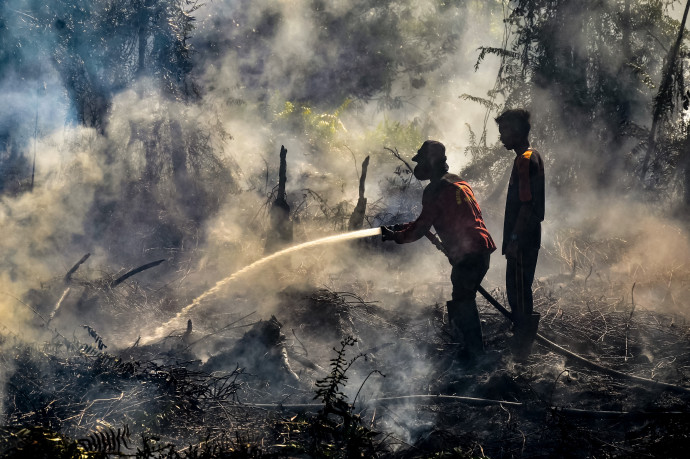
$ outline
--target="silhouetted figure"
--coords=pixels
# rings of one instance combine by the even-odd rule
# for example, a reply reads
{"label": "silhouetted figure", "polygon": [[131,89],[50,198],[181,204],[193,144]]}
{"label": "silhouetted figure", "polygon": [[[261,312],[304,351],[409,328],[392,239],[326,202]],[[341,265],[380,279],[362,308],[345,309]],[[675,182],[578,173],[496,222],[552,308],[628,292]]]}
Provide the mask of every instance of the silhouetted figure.
{"label": "silhouetted figure", "polygon": [[537,332],[539,315],[533,313],[532,287],[541,240],[541,223],[544,218],[545,199],[544,182],[544,165],[540,154],[530,147],[528,137],[531,125],[529,112],[521,109],[513,109],[506,111],[496,118],[501,141],[508,150],[513,150],[516,154],[510,179],[506,201],[502,250],[507,259],[506,280],[506,290],[509,304],[513,314],[515,324],[514,328],[513,351],[517,357],[522,358],[530,353],[532,344]]}
{"label": "silhouetted figure", "polygon": [[473,361],[484,352],[480,321],[475,299],[477,290],[489,267],[490,255],[496,247],[484,223],[480,209],[469,185],[459,177],[448,172],[444,144],[427,139],[412,159],[417,163],[413,173],[418,180],[430,180],[430,184],[424,189],[422,201],[423,206],[420,216],[413,222],[391,228],[381,227],[383,240],[393,240],[400,244],[412,242],[430,234],[429,230],[433,225],[440,238],[444,251],[452,266],[451,279],[453,287],[452,300],[447,302],[448,315],[453,337],[458,340],[461,331],[465,346],[459,357],[463,360]]}

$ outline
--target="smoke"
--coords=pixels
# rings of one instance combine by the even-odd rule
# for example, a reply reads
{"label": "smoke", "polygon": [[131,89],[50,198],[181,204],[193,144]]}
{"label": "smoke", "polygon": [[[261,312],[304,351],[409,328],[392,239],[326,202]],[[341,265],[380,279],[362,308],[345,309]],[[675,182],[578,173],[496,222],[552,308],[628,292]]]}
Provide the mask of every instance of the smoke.
{"label": "smoke", "polygon": [[[497,134],[493,119],[482,105],[460,98],[463,94],[490,99],[499,59],[489,55],[475,72],[479,46],[500,47],[504,38],[503,9],[486,1],[442,7],[436,2],[397,1],[374,5],[364,0],[323,1],[210,1],[195,12],[198,26],[192,33],[194,96],[179,97],[152,74],[134,77],[126,84],[106,83],[107,113],[101,125],[85,127],[63,66],[50,58],[31,76],[22,68],[0,74],[3,163],[18,165],[15,176],[3,178],[0,202],[0,224],[3,228],[0,309],[4,329],[30,340],[46,339],[36,313],[49,317],[65,290],[63,276],[85,252],[92,255],[77,273],[80,283],[63,300],[54,326],[69,331],[80,324],[79,297],[94,298],[93,324],[115,347],[129,345],[136,337],[167,336],[191,317],[195,332],[215,332],[221,314],[291,317],[280,296],[288,287],[355,293],[390,314],[417,316],[450,299],[450,267],[444,256],[424,240],[403,246],[385,245],[376,239],[305,249],[248,273],[213,296],[204,296],[213,286],[265,256],[270,207],[276,196],[280,145],[287,147],[287,201],[291,205],[295,245],[344,232],[357,199],[362,160],[371,156],[366,185],[367,227],[412,221],[420,212],[422,186],[387,147],[408,161],[424,140],[431,137],[446,144],[451,171],[459,173],[470,160],[464,149],[486,128],[488,146],[495,144]],[[591,137],[570,138],[569,113],[560,113],[560,102],[569,88],[546,87],[533,91],[533,145],[545,156],[549,185],[544,240],[537,278],[575,269],[579,276],[614,276],[628,291],[634,282],[637,305],[685,313],[690,246],[684,228],[630,196],[602,196],[592,192],[599,160],[583,153],[606,127],[593,126]],[[360,397],[374,398],[379,391],[402,393],[433,370],[415,343],[402,342],[388,355],[403,365],[386,378],[370,377]],[[495,184],[497,199],[488,200],[494,190],[471,181],[495,243],[501,244],[503,183]],[[131,291],[106,290],[106,281],[136,266],[162,258],[168,262],[133,278]],[[300,338],[326,362],[333,342],[317,332]],[[484,287],[503,286],[504,261],[496,252]],[[575,190],[558,186],[574,161],[584,171]],[[59,41],[54,30],[40,35],[38,55],[49,55]],[[385,333],[361,336],[361,351],[387,343]],[[351,401],[369,373],[355,373],[346,389]],[[546,119],[559,119],[557,131],[545,131],[539,124]],[[158,329],[194,303],[175,327]],[[417,325],[427,338],[436,332],[421,317]],[[107,63],[86,57],[86,64],[102,73]],[[37,159],[33,189],[28,189],[33,154]],[[6,21],[7,29],[31,36],[31,31]],[[572,30],[577,47],[586,47],[586,36]],[[206,358],[214,350],[196,346],[197,357]],[[625,171],[613,170],[609,178],[615,181]],[[514,153],[502,150],[507,165]],[[638,106],[640,121],[648,112]],[[123,76],[136,73],[128,66]]]}

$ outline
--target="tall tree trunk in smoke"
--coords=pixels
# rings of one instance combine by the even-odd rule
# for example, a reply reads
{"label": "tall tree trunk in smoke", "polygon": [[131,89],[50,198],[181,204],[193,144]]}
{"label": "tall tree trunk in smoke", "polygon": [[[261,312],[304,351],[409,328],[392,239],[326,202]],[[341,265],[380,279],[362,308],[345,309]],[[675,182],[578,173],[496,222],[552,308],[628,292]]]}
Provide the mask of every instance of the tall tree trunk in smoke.
{"label": "tall tree trunk in smoke", "polygon": [[188,183],[187,156],[185,146],[185,141],[179,121],[175,120],[171,120],[170,125],[170,144],[171,162],[173,175],[173,179],[179,191],[187,191],[186,187]]}
{"label": "tall tree trunk in smoke", "polygon": [[160,118],[153,121],[152,126],[140,126],[144,123],[130,123],[132,127],[133,136],[136,135],[138,140],[143,143],[144,150],[145,166],[144,181],[148,184],[154,185],[160,182],[161,164],[159,151],[160,147],[161,129],[163,122]]}
{"label": "tall tree trunk in smoke", "polygon": [[657,95],[654,100],[653,117],[647,143],[647,149],[643,161],[640,174],[640,179],[645,180],[650,164],[651,160],[653,164],[656,146],[656,132],[658,128],[658,124],[665,110],[671,106],[673,95],[672,91],[673,79],[678,63],[677,59],[685,30],[685,26],[690,6],[690,0],[687,0],[683,16],[677,38],[673,46],[668,53]]}
{"label": "tall tree trunk in smoke", "polygon": [[146,49],[148,41],[148,35],[150,15],[151,0],[142,0],[139,6],[138,17],[138,29],[137,33],[138,39],[138,63],[137,74],[141,75],[144,73],[146,66]]}
{"label": "tall tree trunk in smoke", "polygon": [[626,138],[625,129],[629,126],[632,109],[632,103],[629,95],[634,91],[632,65],[633,61],[631,30],[632,26],[631,17],[631,0],[625,0],[623,10],[618,16],[621,32],[621,38],[620,47],[623,58],[616,75],[614,84],[610,95],[613,109],[612,115],[609,119],[611,136],[611,153],[601,160],[601,168],[598,172],[597,177],[599,188],[606,188],[614,184],[620,183],[614,175],[622,170],[621,166],[623,159],[623,155],[617,153],[622,150]]}
{"label": "tall tree trunk in smoke", "polygon": [[202,203],[197,202],[197,194],[194,188],[194,183],[190,176],[187,164],[188,159],[185,138],[179,121],[175,120],[170,120],[170,157],[172,169],[172,177],[176,192],[178,201],[182,206],[184,216],[198,222],[202,217],[203,213],[202,208]]}
{"label": "tall tree trunk in smoke", "polygon": [[683,199],[684,215],[687,216],[690,209],[690,149],[685,150],[685,156],[683,165],[682,165],[684,190]]}
{"label": "tall tree trunk in smoke", "polygon": [[682,193],[681,200],[677,214],[679,216],[683,219],[688,219],[690,216],[690,125],[685,124],[684,129],[685,129],[683,142],[679,150],[679,157],[677,165],[678,177],[682,187]]}

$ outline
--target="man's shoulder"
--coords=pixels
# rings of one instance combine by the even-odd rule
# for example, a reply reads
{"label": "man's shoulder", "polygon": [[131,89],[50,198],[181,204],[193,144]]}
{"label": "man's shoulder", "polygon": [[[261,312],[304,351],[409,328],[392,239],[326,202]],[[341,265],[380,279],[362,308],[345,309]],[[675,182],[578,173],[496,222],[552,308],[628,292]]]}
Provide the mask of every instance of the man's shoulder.
{"label": "man's shoulder", "polygon": [[433,181],[428,184],[425,188],[423,194],[426,197],[435,197],[447,190],[451,187],[454,187],[454,184],[461,181],[460,177],[454,174],[447,173],[438,180]]}
{"label": "man's shoulder", "polygon": [[442,178],[440,182],[442,182],[442,185],[453,185],[459,182],[464,182],[458,175],[451,173],[446,173]]}
{"label": "man's shoulder", "polygon": [[538,150],[534,149],[530,149],[529,152],[531,152],[529,159],[539,161],[542,159],[542,155]]}
{"label": "man's shoulder", "polygon": [[516,155],[514,162],[514,167],[523,168],[527,168],[529,164],[540,164],[544,162],[541,155],[537,150],[533,149],[529,149],[521,154]]}

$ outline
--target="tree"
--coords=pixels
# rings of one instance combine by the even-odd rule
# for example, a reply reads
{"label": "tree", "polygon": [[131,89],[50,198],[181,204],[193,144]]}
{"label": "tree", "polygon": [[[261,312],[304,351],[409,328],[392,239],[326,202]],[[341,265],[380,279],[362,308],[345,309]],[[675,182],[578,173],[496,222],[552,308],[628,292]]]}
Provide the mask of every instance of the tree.
{"label": "tree", "polygon": [[507,20],[512,32],[513,42],[504,48],[483,48],[479,61],[488,53],[502,56],[503,61],[495,93],[504,97],[504,107],[525,107],[531,110],[535,118],[533,137],[549,152],[551,185],[557,189],[567,187],[569,191],[584,187],[604,189],[621,185],[627,188],[634,185],[641,162],[638,152],[648,136],[650,116],[649,106],[655,81],[659,81],[667,43],[672,43],[678,28],[676,22],[666,16],[664,2],[639,0],[606,1],[542,0],[517,0]]}

